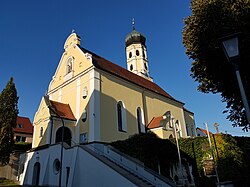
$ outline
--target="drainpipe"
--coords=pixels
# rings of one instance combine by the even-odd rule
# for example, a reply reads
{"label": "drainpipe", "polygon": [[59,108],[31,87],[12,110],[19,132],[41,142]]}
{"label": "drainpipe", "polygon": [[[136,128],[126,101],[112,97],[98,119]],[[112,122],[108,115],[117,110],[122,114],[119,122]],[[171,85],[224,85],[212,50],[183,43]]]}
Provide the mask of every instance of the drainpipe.
{"label": "drainpipe", "polygon": [[145,90],[143,89],[142,93],[142,97],[143,111],[144,119],[145,127],[147,127],[148,123],[148,118],[147,107],[146,103],[145,94],[144,95]]}

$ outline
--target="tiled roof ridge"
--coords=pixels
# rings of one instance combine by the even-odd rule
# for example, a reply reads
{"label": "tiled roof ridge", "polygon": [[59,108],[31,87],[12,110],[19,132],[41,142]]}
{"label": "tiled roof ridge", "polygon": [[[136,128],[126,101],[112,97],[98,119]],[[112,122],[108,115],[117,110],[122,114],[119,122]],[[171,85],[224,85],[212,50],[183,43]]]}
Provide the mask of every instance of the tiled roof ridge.
{"label": "tiled roof ridge", "polygon": [[[184,105],[184,103],[180,101],[179,101],[174,98],[155,83],[137,75],[118,65],[90,51],[78,45],[79,48],[84,52],[86,52],[92,55],[93,58],[93,62],[94,66],[98,68],[113,74],[124,79],[137,85],[141,87],[145,88],[158,94],[168,98]],[[120,71],[121,74],[117,73],[119,72],[112,71],[112,67]],[[111,67],[111,68],[104,67],[106,62],[106,65]],[[131,80],[129,77],[132,77]],[[132,79],[133,77],[134,79],[133,81]]]}

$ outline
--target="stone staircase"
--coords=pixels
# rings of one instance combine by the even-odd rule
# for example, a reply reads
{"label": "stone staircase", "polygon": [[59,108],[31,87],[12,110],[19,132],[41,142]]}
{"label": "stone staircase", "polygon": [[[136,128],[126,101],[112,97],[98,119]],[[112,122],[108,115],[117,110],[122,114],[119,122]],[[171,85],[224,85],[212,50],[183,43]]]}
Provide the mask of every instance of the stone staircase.
{"label": "stone staircase", "polygon": [[[111,149],[117,153],[115,154],[121,154],[121,157],[126,157],[129,161],[133,163],[134,161],[134,165],[140,165],[140,167],[143,167],[143,173],[148,172],[151,176],[154,175],[157,177],[153,177],[154,179],[151,178],[151,180],[140,173],[139,168],[136,172],[131,169],[132,168],[127,167],[125,163],[123,164],[122,164],[117,160],[113,158],[109,155],[105,153],[105,151],[90,144],[86,145],[80,145],[80,147],[99,160],[104,163],[115,171],[121,175],[126,178],[137,186],[140,187],[153,187],[176,186],[173,182],[159,175],[153,171],[148,170],[150,169],[145,170],[141,163],[136,163],[140,161],[138,161],[128,156],[126,156],[113,148]],[[111,148],[106,145],[104,145],[105,150],[106,149],[110,149]],[[159,180],[164,181],[163,184],[159,182]]]}

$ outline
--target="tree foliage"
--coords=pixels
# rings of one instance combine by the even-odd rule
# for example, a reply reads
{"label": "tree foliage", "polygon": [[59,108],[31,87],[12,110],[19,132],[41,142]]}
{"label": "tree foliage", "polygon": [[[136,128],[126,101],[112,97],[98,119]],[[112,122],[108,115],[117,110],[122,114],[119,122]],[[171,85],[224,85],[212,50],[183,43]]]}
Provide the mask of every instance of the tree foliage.
{"label": "tree foliage", "polygon": [[250,98],[250,78],[248,65],[250,58],[249,47],[250,49],[250,24],[249,20],[250,14],[250,0],[192,0],[191,5],[192,14],[184,20],[185,25],[183,31],[183,43],[186,48],[186,54],[193,60],[191,71],[191,76],[199,83],[198,90],[205,93],[221,93],[222,101],[227,103],[225,112],[229,113],[227,118],[233,123],[233,126],[240,126],[246,131],[250,129],[250,124],[248,124],[240,94],[233,66],[227,60],[222,49],[221,38],[236,33],[240,33],[239,38],[239,46],[240,54],[239,67],[243,83],[248,99]]}
{"label": "tree foliage", "polygon": [[4,165],[8,163],[10,154],[14,145],[13,134],[13,129],[16,125],[17,116],[18,112],[18,108],[17,103],[18,105],[18,100],[16,88],[12,77],[9,82],[7,84],[5,89],[1,92],[0,97],[0,154],[0,163]]}

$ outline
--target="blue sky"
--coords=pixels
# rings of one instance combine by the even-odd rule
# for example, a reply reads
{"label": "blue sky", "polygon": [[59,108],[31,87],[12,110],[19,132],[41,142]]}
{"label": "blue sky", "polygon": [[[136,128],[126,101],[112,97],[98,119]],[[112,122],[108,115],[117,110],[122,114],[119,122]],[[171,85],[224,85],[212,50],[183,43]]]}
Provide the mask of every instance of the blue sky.
{"label": "blue sky", "polygon": [[220,124],[219,129],[222,133],[226,131],[234,135],[245,136],[250,136],[249,132],[245,133],[239,128],[232,128],[231,123],[226,119],[226,115],[221,113],[225,108],[225,104],[221,102],[220,95],[204,94],[197,91],[197,84],[190,76],[191,60],[186,56],[182,41],[183,19],[191,14],[189,6],[189,0],[128,0],[124,1],[110,0],[91,0],[87,1],[75,0],[70,1],[62,0],[47,0],[39,1],[25,0],[21,1],[7,0],[0,0],[0,91],[4,88],[10,77],[13,76],[17,89],[19,97],[19,115],[28,117],[32,120],[40,102],[41,98],[45,93],[58,64],[63,51],[63,46],[66,39],[71,33],[72,29],[81,37],[81,45],[86,48],[107,59],[125,68],[126,68],[125,45],[124,41],[126,36],[132,29],[131,20],[135,17],[135,28],[146,36],[147,40],[146,42],[149,61],[149,69],[154,81],[175,98],[185,103],[186,108],[194,112],[195,116],[196,125],[205,129],[204,122],[209,123],[210,131],[215,132],[213,125],[216,122]]}

